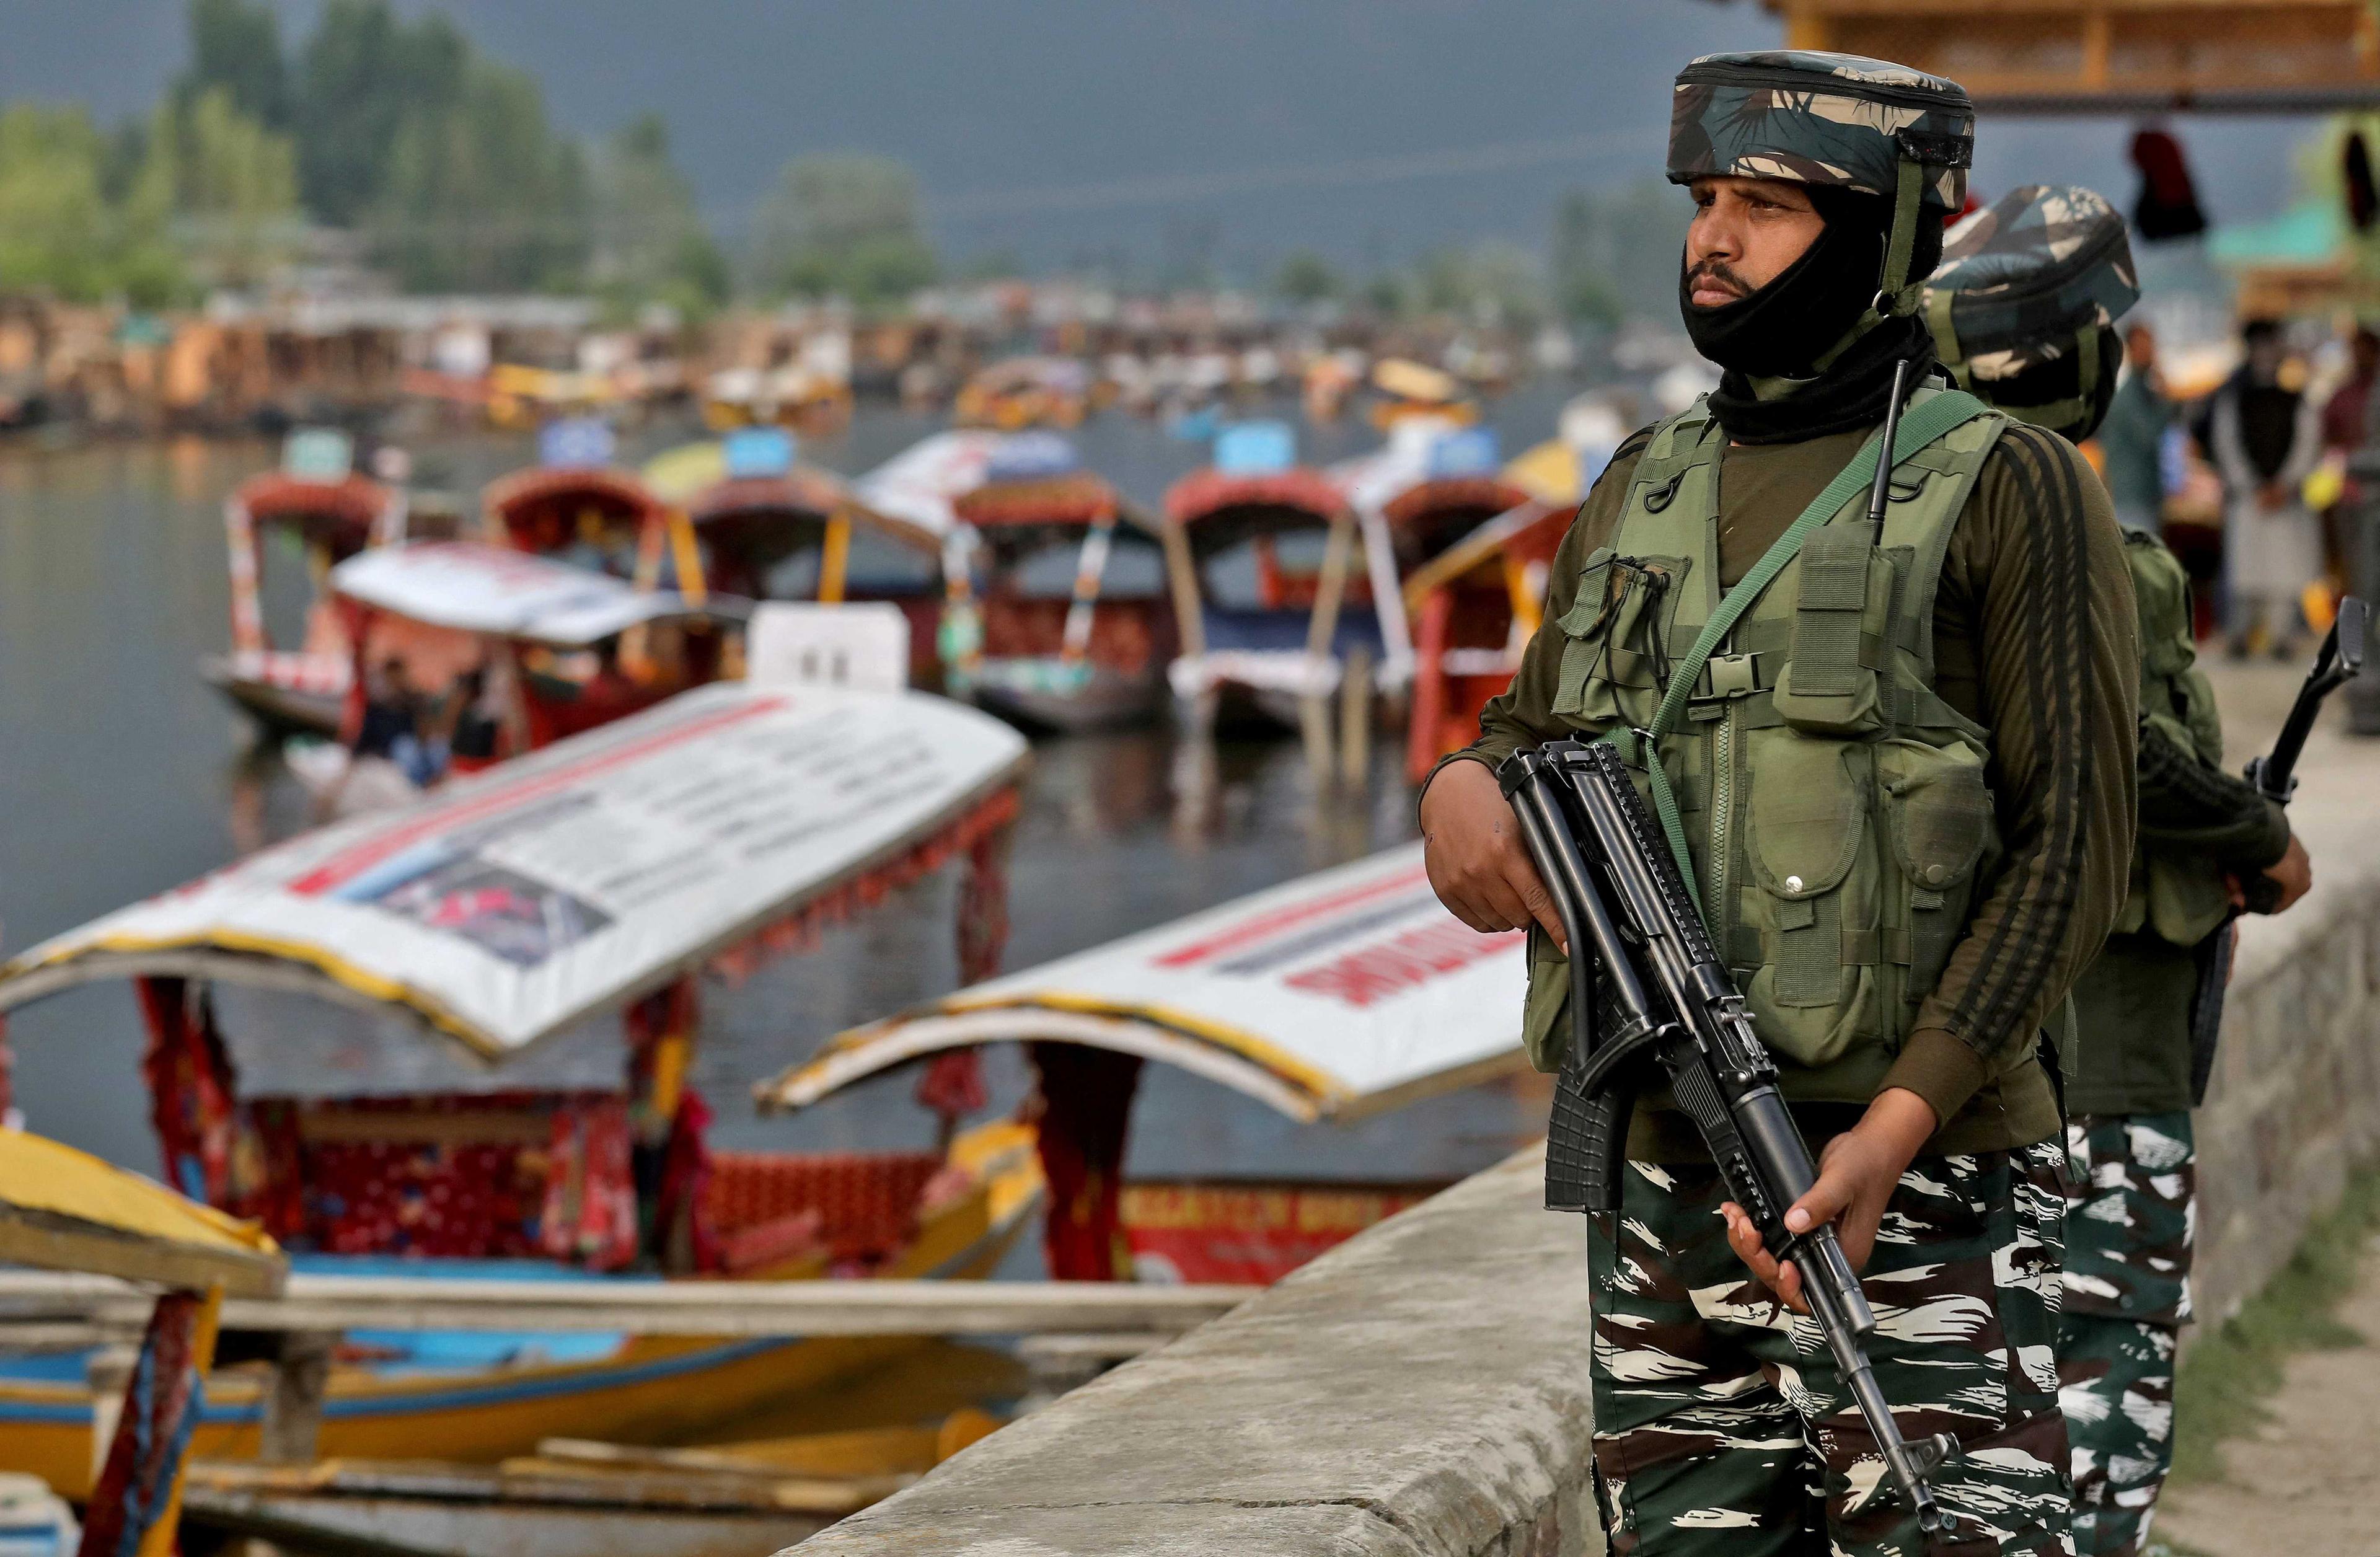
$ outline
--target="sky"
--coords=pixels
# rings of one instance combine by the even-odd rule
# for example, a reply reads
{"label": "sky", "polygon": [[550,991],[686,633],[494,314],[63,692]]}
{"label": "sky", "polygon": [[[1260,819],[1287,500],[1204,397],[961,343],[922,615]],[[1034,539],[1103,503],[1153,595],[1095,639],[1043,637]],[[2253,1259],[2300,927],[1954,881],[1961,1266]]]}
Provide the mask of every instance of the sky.
{"label": "sky", "polygon": [[[472,0],[445,6],[484,50],[539,77],[557,119],[578,133],[601,134],[649,110],[662,113],[709,218],[732,237],[790,154],[857,149],[899,156],[919,173],[937,237],[953,256],[1009,252],[1040,265],[1124,256],[1140,264],[1204,259],[1230,272],[1255,270],[1293,248],[1314,248],[1353,265],[1392,263],[1430,249],[1495,238],[1541,246],[1561,193],[1658,176],[1670,77],[1694,54],[1776,44],[1780,25],[1750,0]],[[0,0],[0,99],[83,100],[105,119],[143,110],[184,58],[184,0]],[[2128,207],[2136,183],[2124,154],[2134,124],[2115,119],[1985,120],[1976,179],[1986,196],[2019,182],[2083,182]],[[2217,222],[2269,215],[2289,199],[2293,150],[2309,121],[2183,118],[2175,123]],[[285,0],[285,33],[303,34],[317,0]]]}

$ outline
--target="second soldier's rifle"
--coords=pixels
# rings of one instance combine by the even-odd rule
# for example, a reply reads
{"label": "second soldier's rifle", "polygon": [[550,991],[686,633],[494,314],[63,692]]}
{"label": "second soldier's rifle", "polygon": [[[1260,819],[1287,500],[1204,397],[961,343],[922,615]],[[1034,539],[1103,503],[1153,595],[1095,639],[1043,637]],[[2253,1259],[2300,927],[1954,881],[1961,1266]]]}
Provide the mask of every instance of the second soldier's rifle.
{"label": "second soldier's rifle", "polygon": [[1706,929],[1661,831],[1637,794],[1621,755],[1609,745],[1560,741],[1514,753],[1497,772],[1565,931],[1572,961],[1571,1040],[1552,1106],[1548,1142],[1548,1206],[1608,1216],[1619,1212],[1626,1141],[1635,1095],[1658,1071],[1695,1124],[1736,1202],[1747,1212],[1772,1255],[1795,1261],[1806,1298],[1849,1392],[1924,1532],[1942,1532],[1946,1521],[1926,1479],[1957,1443],[1946,1433],[1912,1442],[1902,1438],[1864,1348],[1876,1320],[1830,1224],[1796,1235],[1785,1228],[1784,1214],[1815,1182],[1814,1161],[1779,1090],[1777,1069]]}
{"label": "second soldier's rifle", "polygon": [[[2268,801],[2286,808],[2298,787],[2294,769],[2325,699],[2362,670],[2367,630],[2367,608],[2364,601],[2351,595],[2343,600],[2270,753],[2251,760],[2243,775]],[[2234,910],[2199,946],[2197,956],[2199,980],[2191,1011],[2192,1106],[2203,1103],[2213,1073],[2225,997],[2232,968],[2239,910]],[[2239,882],[2247,912],[2270,913],[2277,906],[2279,888],[2270,878],[2258,873]]]}

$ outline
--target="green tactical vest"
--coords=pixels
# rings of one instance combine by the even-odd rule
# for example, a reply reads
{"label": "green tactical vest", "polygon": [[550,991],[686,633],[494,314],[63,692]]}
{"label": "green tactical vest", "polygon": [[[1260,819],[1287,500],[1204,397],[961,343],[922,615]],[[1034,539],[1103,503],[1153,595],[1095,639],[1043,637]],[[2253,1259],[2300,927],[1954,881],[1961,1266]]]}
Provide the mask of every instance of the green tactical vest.
{"label": "green tactical vest", "polygon": [[[2140,701],[2143,721],[2210,766],[2221,766],[2222,735],[2213,688],[2195,663],[2188,577],[2180,563],[2157,538],[2127,530],[2125,553],[2136,598],[2143,653]],[[2201,856],[2152,851],[2144,841],[2135,845],[2130,893],[2114,928],[2119,934],[2148,931],[2175,945],[2194,946],[2220,923],[2231,906],[2222,873]]]}
{"label": "green tactical vest", "polygon": [[[1678,727],[1659,743],[1683,821],[1704,911],[1766,1043],[1786,1058],[1786,1090],[1794,1099],[1864,1102],[1871,1099],[1967,921],[1973,890],[1998,852],[1985,768],[1991,736],[1933,692],[1935,599],[1950,534],[2006,418],[1993,412],[1963,422],[1899,464],[1880,545],[1875,543],[1864,489],[1815,529],[1715,652]],[[1648,724],[1667,686],[1670,663],[1684,657],[1720,602],[1717,508],[1723,432],[1700,404],[1658,429],[1639,460],[1611,542],[1585,561],[1576,604],[1553,625],[1566,639],[1554,713],[1590,734]],[[1558,1068],[1568,967],[1538,936],[1524,1028],[1533,1060]]]}

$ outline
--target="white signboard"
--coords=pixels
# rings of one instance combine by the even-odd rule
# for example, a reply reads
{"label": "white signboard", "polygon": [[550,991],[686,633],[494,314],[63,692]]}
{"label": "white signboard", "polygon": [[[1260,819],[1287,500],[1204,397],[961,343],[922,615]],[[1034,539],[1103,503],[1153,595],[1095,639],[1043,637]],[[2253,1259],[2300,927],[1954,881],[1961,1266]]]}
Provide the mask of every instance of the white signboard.
{"label": "white signboard", "polygon": [[638,589],[625,581],[513,549],[472,541],[417,541],[366,550],[334,568],[329,577],[333,592],[374,608],[428,625],[566,646],[587,645],[615,635],[638,623],[694,614],[675,591]]}
{"label": "white signboard", "polygon": [[[1003,723],[942,698],[718,686],[689,691],[656,708],[503,765],[414,806],[310,833],[36,947],[0,969],[0,1008],[91,979],[172,970],[407,1007],[489,1057],[500,1057],[700,964],[858,872],[898,857],[1014,778],[1025,758],[1024,741]],[[190,953],[216,954],[192,969]]]}
{"label": "white signboard", "polygon": [[1062,1040],[1143,1054],[1199,1072],[1302,1118],[1388,1106],[1518,1064],[1526,967],[1523,934],[1480,935],[1453,918],[1430,891],[1417,844],[1280,886],[1151,931],[978,986],[910,1013],[837,1036],[816,1058],[773,1083],[771,1101],[800,1107],[867,1075],[935,1050],[1004,1040]]}

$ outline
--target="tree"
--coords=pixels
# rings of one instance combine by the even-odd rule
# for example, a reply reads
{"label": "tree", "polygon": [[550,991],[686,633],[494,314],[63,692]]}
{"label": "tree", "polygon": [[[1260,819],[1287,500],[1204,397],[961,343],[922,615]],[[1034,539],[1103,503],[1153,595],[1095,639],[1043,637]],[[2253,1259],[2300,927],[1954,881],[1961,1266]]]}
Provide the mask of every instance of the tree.
{"label": "tree", "polygon": [[0,292],[42,291],[79,302],[123,295],[138,305],[165,302],[182,289],[178,267],[164,231],[168,202],[152,180],[135,179],[123,202],[110,203],[103,183],[107,146],[80,108],[49,108],[20,104],[0,113]]}
{"label": "tree", "polygon": [[1679,262],[1692,206],[1678,190],[1649,180],[1619,191],[1572,193],[1556,209],[1552,247],[1553,291],[1563,312],[1575,321],[1612,326],[1628,318],[1673,318]]}
{"label": "tree", "polygon": [[394,162],[393,151],[408,118],[446,113],[460,101],[471,55],[469,43],[443,15],[432,13],[409,25],[398,20],[384,0],[329,0],[301,54],[293,97],[301,190],[306,207],[318,220],[333,225],[354,225],[382,200]]}
{"label": "tree", "polygon": [[178,109],[170,103],[160,107],[148,140],[152,160],[160,163],[177,227],[205,277],[218,284],[245,285],[260,281],[284,253],[298,226],[297,158],[289,140],[239,111],[229,90],[215,86]]}
{"label": "tree", "polygon": [[725,260],[699,220],[691,188],[671,159],[666,126],[658,115],[647,115],[622,129],[602,150],[592,167],[592,251],[589,279],[620,306],[662,301],[697,316],[725,303],[731,285]]}
{"label": "tree", "polygon": [[254,0],[192,0],[188,11],[192,61],[173,86],[171,96],[176,109],[183,111],[210,91],[225,91],[237,112],[272,130],[287,129],[291,120],[290,91],[275,14],[270,6]]}
{"label": "tree", "polygon": [[891,158],[860,154],[812,154],[790,161],[759,215],[755,245],[756,269],[763,291],[808,297],[840,296],[863,306],[903,298],[933,281],[937,261],[919,226],[917,180],[905,165]]}
{"label": "tree", "polygon": [[1545,283],[1537,256],[1517,246],[1490,240],[1466,249],[1443,249],[1426,258],[1421,268],[1421,298],[1424,308],[1480,324],[1528,328],[1543,321],[1547,313]]}
{"label": "tree", "polygon": [[1337,298],[1346,290],[1345,282],[1329,262],[1314,251],[1302,249],[1288,255],[1276,272],[1272,289],[1282,298],[1294,304],[1311,304]]}
{"label": "tree", "polygon": [[584,159],[576,144],[553,133],[536,82],[519,71],[475,57],[467,61],[460,93],[451,104],[413,111],[404,117],[390,155],[385,183],[367,222],[378,255],[414,290],[551,288],[577,281],[589,253],[589,181]]}

